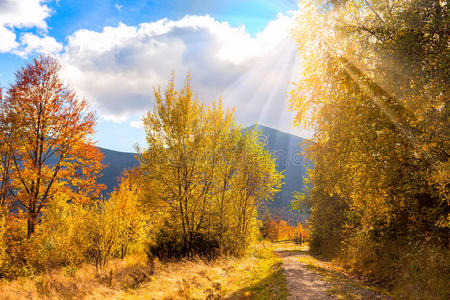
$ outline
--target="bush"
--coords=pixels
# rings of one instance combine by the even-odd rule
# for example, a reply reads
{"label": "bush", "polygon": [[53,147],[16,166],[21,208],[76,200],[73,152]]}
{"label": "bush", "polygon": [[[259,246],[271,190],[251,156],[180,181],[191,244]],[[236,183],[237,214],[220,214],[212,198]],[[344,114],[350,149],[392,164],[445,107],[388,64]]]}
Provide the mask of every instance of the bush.
{"label": "bush", "polygon": [[149,245],[147,253],[150,259],[157,256],[160,260],[175,259],[180,259],[184,257],[188,257],[199,256],[211,259],[215,257],[219,254],[219,240],[205,234],[198,233],[193,235],[188,243],[183,240],[181,235],[167,227],[163,227],[157,234],[155,238],[155,242]]}
{"label": "bush", "polygon": [[67,197],[63,195],[56,195],[48,204],[41,220],[32,236],[27,239],[27,229],[26,218],[21,216],[22,212],[0,214],[0,278],[12,279],[24,276],[31,276],[37,273],[61,267],[75,268],[84,263],[93,263],[98,268],[102,268],[113,255],[123,258],[142,238],[143,217],[138,213],[133,199],[115,197],[109,202],[98,201],[90,205],[83,205],[68,201]]}
{"label": "bush", "polygon": [[35,268],[30,264],[29,259],[32,254],[32,243],[25,238],[27,227],[26,220],[21,216],[21,212],[18,212],[17,215],[8,215],[4,212],[0,214],[0,278],[13,279],[19,276],[33,276],[36,272]]}
{"label": "bush", "polygon": [[76,266],[81,264],[84,260],[83,254],[87,244],[84,238],[81,225],[84,223],[87,211],[80,205],[71,203],[67,203],[67,199],[63,196],[57,195],[49,204],[41,223],[37,227],[35,232],[31,240],[33,245],[31,253],[32,255],[29,259],[31,264],[35,266],[38,270],[47,270],[63,266]]}
{"label": "bush", "polygon": [[354,234],[350,239],[338,259],[341,263],[348,266],[355,272],[369,280],[381,283],[392,290],[394,294],[402,299],[449,299],[450,293],[450,289],[448,285],[448,274],[450,274],[450,257],[448,248],[442,246],[438,246],[439,243],[428,241],[427,243],[420,239],[408,243],[396,241],[391,241],[375,242],[366,235],[360,232]]}
{"label": "bush", "polygon": [[394,282],[394,292],[402,298],[415,299],[450,299],[450,286],[448,283],[448,276],[450,273],[450,254],[448,249],[426,245],[420,245],[413,251],[402,256],[398,263],[398,275]]}

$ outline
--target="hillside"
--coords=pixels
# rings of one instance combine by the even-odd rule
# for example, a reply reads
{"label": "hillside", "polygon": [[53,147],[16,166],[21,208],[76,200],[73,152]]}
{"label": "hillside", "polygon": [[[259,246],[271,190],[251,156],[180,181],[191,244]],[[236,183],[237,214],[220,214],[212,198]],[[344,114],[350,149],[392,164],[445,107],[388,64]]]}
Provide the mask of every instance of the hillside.
{"label": "hillside", "polygon": [[[293,192],[303,189],[303,181],[302,179],[306,172],[307,164],[304,159],[299,153],[301,152],[301,145],[304,141],[303,138],[265,126],[259,125],[254,125],[249,127],[249,129],[258,128],[267,139],[267,147],[277,158],[277,169],[284,172],[285,177],[283,181],[284,183],[282,189],[275,197],[273,202],[269,203],[269,208],[272,214],[280,216],[293,222],[299,220],[298,216],[290,211],[290,201]],[[104,155],[103,163],[106,165],[99,183],[105,184],[107,188],[104,193],[106,195],[112,192],[117,183],[117,178],[121,176],[122,172],[137,165],[137,161],[135,157],[135,153],[120,152],[102,148],[99,148]]]}
{"label": "hillside", "polygon": [[135,153],[122,152],[106,149],[101,147],[100,150],[104,156],[103,163],[105,166],[102,177],[99,179],[99,183],[103,184],[107,187],[104,193],[105,196],[113,191],[114,187],[116,187],[118,183],[118,179],[122,174],[123,171],[130,169],[138,164],[138,162],[135,156]]}
{"label": "hillside", "polygon": [[280,216],[293,222],[300,219],[297,213],[293,213],[290,209],[290,201],[294,191],[301,191],[303,187],[303,178],[306,173],[306,169],[309,165],[305,158],[300,154],[302,150],[302,144],[305,140],[303,138],[265,126],[259,125],[254,125],[249,127],[250,129],[257,128],[262,131],[263,136],[267,137],[267,147],[277,158],[277,170],[284,171],[285,177],[283,181],[284,183],[281,191],[274,197],[274,201],[268,205],[272,214]]}

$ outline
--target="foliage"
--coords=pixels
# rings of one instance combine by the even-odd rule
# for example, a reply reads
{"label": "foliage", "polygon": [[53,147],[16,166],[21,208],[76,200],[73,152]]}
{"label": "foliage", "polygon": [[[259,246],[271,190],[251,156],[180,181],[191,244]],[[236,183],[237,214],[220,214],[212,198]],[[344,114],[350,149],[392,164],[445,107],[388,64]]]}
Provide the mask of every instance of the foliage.
{"label": "foliage", "polygon": [[[29,238],[34,231],[37,221],[43,210],[49,201],[56,193],[61,192],[71,196],[72,201],[78,201],[84,203],[89,203],[92,197],[96,197],[102,187],[95,182],[102,168],[101,161],[102,155],[90,139],[95,121],[94,113],[88,111],[86,102],[77,98],[74,92],[65,86],[58,76],[59,65],[54,59],[47,57],[41,57],[17,72],[15,81],[7,91],[5,97],[0,100],[0,131],[2,159],[1,185],[8,185],[8,190],[11,195],[27,213],[27,234]],[[2,194],[2,202],[4,202],[5,193],[3,189]]]}
{"label": "foliage", "polygon": [[307,239],[309,235],[308,231],[301,223],[297,223],[296,226],[291,225],[284,220],[275,218],[268,217],[263,220],[262,231],[263,237],[273,242],[280,241],[295,240],[299,245]]}
{"label": "foliage", "polygon": [[49,270],[58,267],[70,265],[77,266],[84,262],[84,255],[87,245],[86,236],[82,224],[87,221],[87,210],[80,205],[73,203],[68,203],[68,197],[63,194],[59,194],[54,197],[50,201],[41,222],[37,227],[36,232],[32,239],[34,246],[33,256],[29,258],[31,264],[40,270]]}
{"label": "foliage", "polygon": [[[398,269],[396,262],[401,256],[413,251],[410,245],[425,240],[438,249],[448,247],[449,216],[448,169],[449,129],[448,82],[449,49],[448,10],[446,1],[413,0],[409,1],[322,1],[316,7],[302,3],[295,35],[304,64],[301,79],[290,95],[291,108],[297,112],[296,123],[312,128],[315,134],[307,153],[315,165],[311,175],[312,188],[309,192],[312,204],[311,231],[313,248],[334,256],[344,253],[340,257],[355,268],[380,280],[392,280]],[[330,242],[335,245],[330,249],[324,249]]]}
{"label": "foliage", "polygon": [[0,93],[0,237],[0,278],[12,279],[21,276],[29,276],[62,268],[73,274],[85,263],[94,265],[99,274],[113,257],[124,259],[131,252],[148,250],[151,263],[154,255],[164,258],[178,258],[197,255],[212,258],[221,253],[243,254],[256,237],[258,225],[257,209],[280,189],[282,175],[275,170],[275,159],[265,150],[258,131],[242,131],[235,121],[232,112],[224,110],[220,101],[208,106],[203,105],[194,97],[189,85],[189,77],[184,90],[175,91],[173,79],[165,92],[154,90],[157,102],[154,110],[144,118],[149,146],[139,154],[141,166],[124,174],[118,188],[114,190],[107,201],[98,197],[102,186],[96,183],[102,167],[100,153],[90,138],[95,122],[94,114],[88,111],[86,102],[77,98],[76,94],[65,86],[58,77],[58,63],[50,57],[41,57],[17,72],[16,80],[7,91],[5,97]]}
{"label": "foliage", "polygon": [[[58,194],[49,201],[41,221],[31,239],[26,238],[26,227],[25,219],[11,214],[4,214],[0,220],[0,233],[3,237],[0,247],[0,277],[12,278],[31,275],[36,272],[47,271],[61,267],[76,268],[85,263],[92,263],[99,269],[104,267],[107,262],[114,256],[124,258],[131,248],[144,241],[145,233],[145,223],[141,211],[136,209],[137,205],[136,199],[123,197],[117,190],[109,202],[99,201],[90,205],[86,205],[69,201],[69,196],[62,194]],[[122,190],[125,185],[127,178],[121,184]]]}
{"label": "foliage", "polygon": [[145,221],[144,217],[139,209],[136,194],[136,187],[130,181],[128,177],[125,177],[117,190],[113,192],[109,200],[104,202],[99,201],[93,205],[82,207],[82,219],[79,223],[77,229],[79,241],[84,246],[83,256],[86,261],[95,264],[97,268],[103,268],[111,257],[115,256],[124,258],[130,248],[143,240],[145,233]]}
{"label": "foliage", "polygon": [[113,231],[115,231],[115,244],[112,250],[112,254],[123,259],[134,246],[142,245],[146,239],[150,224],[141,209],[139,202],[142,196],[142,189],[136,181],[132,172],[128,172],[121,179],[119,186],[111,195],[107,203],[104,204],[103,213],[105,217],[104,223],[110,224],[114,226]]}
{"label": "foliage", "polygon": [[[10,131],[3,128],[0,128],[0,184],[0,205],[1,209],[8,208],[12,199],[10,190],[11,182],[11,175],[13,167],[11,154],[8,150],[8,143],[4,142],[5,141],[11,139]],[[0,120],[5,118],[5,112],[0,109]],[[2,90],[0,87],[0,106],[3,101]]]}
{"label": "foliage", "polygon": [[29,263],[28,259],[30,252],[30,240],[25,239],[27,226],[25,217],[23,219],[23,214],[13,215],[9,214],[3,207],[0,217],[1,250],[0,257],[0,278],[10,279],[19,276],[32,276],[36,271],[34,267]]}
{"label": "foliage", "polygon": [[220,101],[208,106],[201,104],[191,90],[189,75],[185,87],[177,92],[175,88],[173,78],[165,90],[155,89],[156,104],[153,110],[147,113],[144,122],[148,147],[139,152],[141,176],[153,192],[148,193],[144,201],[149,207],[164,207],[168,214],[166,218],[168,224],[160,234],[161,241],[179,244],[185,256],[192,257],[196,252],[194,245],[199,240],[214,243],[217,239],[222,252],[242,254],[256,230],[256,210],[264,201],[271,198],[281,185],[281,175],[275,170],[275,161],[271,154],[264,150],[264,144],[259,141],[260,135],[257,131],[243,131],[236,125],[232,112],[224,110]]}

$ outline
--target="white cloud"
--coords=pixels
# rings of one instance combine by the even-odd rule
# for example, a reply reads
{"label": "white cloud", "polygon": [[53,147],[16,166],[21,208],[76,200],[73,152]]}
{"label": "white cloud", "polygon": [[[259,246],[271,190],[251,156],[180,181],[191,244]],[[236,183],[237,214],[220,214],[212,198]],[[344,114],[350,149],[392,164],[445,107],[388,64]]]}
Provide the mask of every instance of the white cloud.
{"label": "white cloud", "polygon": [[16,42],[16,35],[11,31],[5,28],[0,26],[0,53],[3,52],[8,52],[20,45]]}
{"label": "white cloud", "polygon": [[118,11],[122,11],[121,10],[123,6],[118,4],[119,3],[115,3],[115,7]]}
{"label": "white cloud", "polygon": [[53,55],[61,51],[63,46],[52,37],[46,36],[42,37],[42,38],[38,36],[31,33],[26,33],[21,36],[20,41],[23,46],[20,50],[15,50],[14,53],[23,57],[26,57],[33,52],[37,53]]}
{"label": "white cloud", "polygon": [[25,57],[34,52],[38,53],[53,54],[60,51],[63,47],[55,39],[44,34],[40,37],[31,33],[23,33],[20,39],[20,44],[16,40],[16,35],[13,30],[17,28],[22,30],[28,28],[36,28],[45,33],[47,30],[47,24],[45,19],[50,16],[51,11],[49,7],[44,4],[45,0],[0,0],[0,37],[1,43],[0,48],[0,52],[12,52],[23,57]]}
{"label": "white cloud", "polygon": [[[238,120],[248,125],[256,122],[291,131],[292,113],[288,112],[285,94],[289,88],[289,81],[294,80],[296,61],[296,47],[290,36],[289,30],[293,24],[294,17],[280,14],[262,32],[253,37],[247,32],[244,26],[234,27],[225,22],[220,22],[208,16],[188,16],[176,21],[165,19],[150,23],[143,23],[138,26],[128,26],[121,23],[116,27],[106,27],[100,32],[80,30],[69,36],[67,45],[60,58],[63,66],[62,73],[68,83],[90,102],[102,117],[114,121],[124,121],[131,117],[140,116],[153,106],[153,86],[166,84],[172,71],[175,72],[177,85],[183,84],[187,72],[192,71],[192,85],[204,102],[209,102],[222,95],[225,107],[235,107]],[[130,126],[138,126],[134,123]]]}
{"label": "white cloud", "polygon": [[45,30],[47,27],[45,20],[50,14],[50,9],[46,5],[41,4],[46,1],[42,0],[0,0],[0,26],[23,28],[37,27]]}

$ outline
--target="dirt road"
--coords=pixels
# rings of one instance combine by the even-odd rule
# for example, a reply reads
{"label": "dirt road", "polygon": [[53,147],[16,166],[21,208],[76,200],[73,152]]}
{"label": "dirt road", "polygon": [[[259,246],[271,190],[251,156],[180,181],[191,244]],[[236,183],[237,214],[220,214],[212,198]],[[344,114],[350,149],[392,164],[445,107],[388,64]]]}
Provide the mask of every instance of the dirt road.
{"label": "dirt road", "polygon": [[283,261],[283,271],[285,275],[290,294],[287,299],[290,300],[301,300],[312,299],[316,300],[329,299],[393,299],[388,296],[378,289],[365,285],[341,271],[333,268],[331,264],[321,261],[313,257],[308,253],[307,248],[299,248],[294,245],[284,245],[274,251]]}

